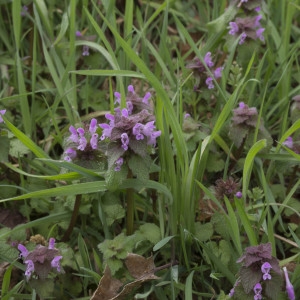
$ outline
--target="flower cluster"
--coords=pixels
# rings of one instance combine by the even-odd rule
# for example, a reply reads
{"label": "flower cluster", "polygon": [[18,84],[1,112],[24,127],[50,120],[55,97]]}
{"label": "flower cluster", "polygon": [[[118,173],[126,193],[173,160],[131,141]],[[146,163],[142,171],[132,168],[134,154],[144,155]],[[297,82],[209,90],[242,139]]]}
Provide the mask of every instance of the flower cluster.
{"label": "flower cluster", "polygon": [[[82,50],[82,56],[88,56],[90,55],[89,50],[89,46],[85,45],[83,45]],[[75,37],[81,38],[83,37],[82,33],[80,31],[76,31],[75,35],[77,36]]]}
{"label": "flower cluster", "polygon": [[115,171],[119,171],[124,162],[124,155],[131,151],[141,157],[145,157],[147,153],[147,148],[156,147],[156,139],[161,135],[161,131],[156,131],[155,120],[149,100],[151,96],[149,92],[142,98],[138,97],[134,90],[133,86],[129,85],[126,100],[126,108],[121,108],[121,95],[117,91],[115,94],[117,107],[115,109],[113,114],[109,113],[105,114],[107,122],[98,124],[97,119],[91,119],[90,124],[77,128],[70,126],[70,135],[67,139],[67,147],[64,153],[64,160],[69,162],[75,159],[85,158],[87,160],[91,160],[95,159],[97,155],[97,151],[103,152],[108,158],[108,166],[109,170],[113,165]]}
{"label": "flower cluster", "polygon": [[231,177],[225,180],[221,179],[217,179],[216,182],[215,189],[215,193],[216,197],[220,200],[224,200],[224,196],[228,198],[229,200],[233,200],[234,196],[238,197],[236,198],[240,198],[242,197],[242,193],[239,190],[239,183]]}
{"label": "flower cluster", "polygon": [[91,159],[93,159],[93,150],[98,150],[98,133],[96,132],[99,126],[96,119],[91,119],[89,126],[84,126],[76,129],[72,124],[69,128],[71,135],[68,137],[67,142],[69,146],[64,153],[64,160],[69,162],[73,160],[77,157],[80,157],[83,153]]}
{"label": "flower cluster", "polygon": [[[282,278],[278,260],[270,254],[272,252],[271,243],[257,245],[245,249],[245,253],[236,261],[242,264],[238,274],[239,276],[237,281],[228,296],[238,299],[243,299],[247,295],[253,295],[253,300],[260,300],[266,297],[273,300],[277,299],[282,287]],[[293,293],[293,288],[288,278],[286,288],[290,299],[296,299],[292,297]]]}
{"label": "flower cluster", "polygon": [[62,270],[60,263],[61,258],[62,260],[62,255],[59,255],[59,250],[55,248],[55,238],[50,238],[48,247],[41,245],[37,245],[33,251],[28,251],[24,245],[20,244],[18,245],[18,249],[21,253],[20,254],[20,258],[22,258],[27,267],[26,268],[25,275],[28,282],[34,272],[39,277],[37,278],[43,279],[47,278],[48,274],[54,269],[61,274]]}
{"label": "flower cluster", "polygon": [[143,98],[138,97],[134,90],[133,86],[129,84],[126,99],[126,108],[121,108],[121,97],[120,93],[116,92],[115,93],[117,107],[115,109],[114,114],[107,113],[105,116],[108,122],[106,123],[99,124],[103,131],[100,140],[108,142],[106,153],[109,159],[109,169],[113,163],[115,166],[115,171],[119,171],[124,161],[124,156],[128,151],[132,151],[133,153],[143,157],[147,154],[145,150],[148,146],[152,147],[156,147],[156,139],[161,135],[161,131],[156,131],[155,118],[149,100],[151,95],[148,91]]}
{"label": "flower cluster", "polygon": [[[212,68],[214,67],[214,63],[212,60],[211,52],[207,52],[204,57],[204,65],[200,60],[200,59],[196,57],[193,61],[186,66],[188,69],[192,69],[195,73],[195,76],[200,78],[202,77],[206,78],[205,81],[206,84],[209,90],[214,88],[214,82],[213,84],[214,79],[217,79],[222,77],[222,73],[223,67]],[[206,67],[210,70],[213,75],[213,78],[210,73],[209,75],[206,68]]]}
{"label": "flower cluster", "polygon": [[[248,37],[254,40],[259,39],[263,42],[264,42],[264,38],[263,33],[266,29],[261,26],[260,22],[262,18],[262,15],[258,14],[258,15],[251,17],[251,16],[243,18],[236,18],[234,22],[229,22],[229,34],[235,36],[239,36],[239,45],[243,44]],[[257,12],[261,9],[259,7],[255,9]]]}

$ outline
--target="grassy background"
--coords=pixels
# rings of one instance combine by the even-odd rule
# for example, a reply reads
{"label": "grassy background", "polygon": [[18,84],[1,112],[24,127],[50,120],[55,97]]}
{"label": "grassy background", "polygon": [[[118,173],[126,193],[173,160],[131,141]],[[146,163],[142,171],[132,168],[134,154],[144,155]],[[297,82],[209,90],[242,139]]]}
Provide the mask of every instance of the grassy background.
{"label": "grassy background", "polygon": [[[0,201],[1,209],[20,212],[27,222],[0,231],[0,239],[7,245],[12,238],[23,243],[29,235],[41,234],[48,238],[55,235],[64,255],[63,265],[66,273],[44,297],[59,295],[60,299],[90,299],[90,290],[95,290],[104,270],[106,250],[98,251],[105,240],[120,236],[124,227],[124,216],[109,211],[109,199],[124,209],[126,188],[136,187],[135,226],[137,233],[144,237],[134,241],[125,236],[116,244],[122,249],[128,244],[129,249],[146,257],[154,253],[156,266],[175,264],[159,271],[160,281],[145,284],[136,296],[140,299],[223,299],[234,283],[238,266],[235,262],[247,246],[271,242],[274,256],[280,259],[281,265],[289,265],[296,291],[300,291],[299,272],[299,220],[300,214],[298,169],[299,155],[281,146],[288,136],[293,136],[295,143],[299,140],[299,110],[291,98],[300,93],[299,44],[300,1],[261,1],[265,43],[256,40],[240,45],[228,35],[228,23],[244,12],[237,7],[237,2],[189,1],[38,1],[0,1],[1,12],[0,25],[0,109],[6,109],[5,125],[1,125]],[[120,91],[124,107],[126,90],[130,83],[142,94],[151,90],[155,105],[156,125],[162,132],[154,159],[157,167],[142,187],[136,182],[125,181],[109,192],[103,173],[90,165],[79,166],[60,161],[69,127],[95,117],[102,121],[104,113],[113,109],[114,91]],[[259,120],[250,144],[238,149],[228,136],[232,111],[242,101],[258,110]],[[208,50],[212,53],[216,65],[224,66],[223,75],[214,90],[207,90],[203,84],[199,93],[193,90],[196,78],[186,66],[196,55],[201,61]],[[36,295],[22,278],[21,271],[16,276],[9,266],[2,281],[2,299],[9,299],[12,294],[18,299],[35,299]],[[231,201],[217,199],[214,189],[217,178],[225,180],[232,176],[239,184],[244,199]],[[25,269],[17,260],[18,253],[1,246],[0,257],[20,271]],[[79,194],[82,198],[76,223],[68,240],[62,240],[72,217],[72,212]],[[184,113],[190,113],[197,128],[188,133],[185,129]],[[262,123],[272,138],[271,144],[258,133]],[[82,56],[83,44],[89,46],[90,56]],[[28,5],[28,12],[21,17],[22,5]],[[75,37],[76,30],[82,31],[83,38]]]}

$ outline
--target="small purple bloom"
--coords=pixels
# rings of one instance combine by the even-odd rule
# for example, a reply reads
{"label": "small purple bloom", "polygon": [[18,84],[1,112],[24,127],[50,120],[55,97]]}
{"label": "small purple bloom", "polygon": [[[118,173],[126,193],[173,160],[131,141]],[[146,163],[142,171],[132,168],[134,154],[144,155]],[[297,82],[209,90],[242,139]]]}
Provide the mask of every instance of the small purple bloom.
{"label": "small purple bloom", "polygon": [[133,85],[129,85],[128,88],[128,92],[135,93]]}
{"label": "small purple bloom", "polygon": [[54,249],[55,247],[55,239],[54,238],[50,238],[49,240],[48,249]]}
{"label": "small purple bloom", "polygon": [[119,92],[115,92],[114,95],[117,99],[116,98],[116,103],[120,104],[121,98],[121,94]]}
{"label": "small purple bloom", "polygon": [[57,272],[61,272],[60,260],[62,259],[62,256],[55,256],[51,262],[51,265],[52,267],[57,269]]}
{"label": "small purple bloom", "polygon": [[211,68],[214,64],[211,59],[211,52],[207,52],[204,58],[204,61],[206,65],[210,68]]}
{"label": "small purple bloom", "polygon": [[82,36],[81,32],[77,30],[75,33],[76,37],[81,37]]}
{"label": "small purple bloom", "polygon": [[27,260],[24,262],[27,266],[25,273],[25,275],[27,279],[28,280],[29,280],[31,276],[34,271],[34,264],[32,260]]}
{"label": "small purple bloom", "polygon": [[233,297],[235,290],[234,292],[234,288],[232,288],[229,293],[229,297]]}
{"label": "small purple bloom", "polygon": [[261,27],[260,20],[262,19],[262,15],[258,15],[255,19],[254,23],[254,27]]}
{"label": "small purple bloom", "polygon": [[215,78],[221,78],[222,77],[222,73],[223,67],[219,67],[214,70],[214,74]]}
{"label": "small purple bloom", "polygon": [[247,34],[244,32],[243,32],[240,37],[239,43],[240,45],[244,43],[246,38],[247,38]]}
{"label": "small purple bloom", "polygon": [[259,12],[261,10],[260,6],[259,6],[255,8],[254,11]]}
{"label": "small purple bloom", "polygon": [[289,279],[289,277],[288,272],[286,267],[283,267],[284,274],[286,283],[286,291],[290,300],[294,300],[296,299],[295,296],[294,288]]}
{"label": "small purple bloom", "polygon": [[208,89],[213,89],[214,88],[213,79],[212,77],[208,77],[205,82],[208,87]]}
{"label": "small purple bloom", "polygon": [[0,110],[0,123],[4,122],[3,117],[2,119],[2,114],[3,116],[6,112],[5,108],[4,110]]}
{"label": "small purple bloom", "polygon": [[77,131],[75,127],[71,125],[69,128],[69,130],[71,133],[71,135],[68,139],[73,142],[76,143],[77,143],[79,138],[78,135]]}
{"label": "small purple bloom", "polygon": [[115,161],[115,164],[116,166],[114,170],[116,171],[120,171],[121,169],[122,164],[123,166],[123,158],[121,157],[119,158]]}
{"label": "small purple bloom", "polygon": [[142,131],[144,127],[144,125],[140,123],[137,123],[132,129],[133,136],[134,135],[136,136],[136,140],[140,140],[144,139],[144,134],[143,136]]}
{"label": "small purple bloom", "polygon": [[86,45],[84,45],[82,49],[82,56],[89,56],[90,52],[89,54],[89,47]]}
{"label": "small purple bloom", "polygon": [[94,118],[93,118],[90,123],[89,130],[90,133],[93,134],[96,132],[97,126],[97,120]]}
{"label": "small purple bloom", "polygon": [[147,92],[144,97],[142,101],[143,103],[147,104],[150,102],[148,101],[151,97],[151,93],[149,92]]}
{"label": "small purple bloom", "polygon": [[265,28],[258,28],[260,29],[256,30],[256,34],[257,38],[259,38],[263,43],[265,40],[263,34],[263,33],[265,30]]}
{"label": "small purple bloom", "polygon": [[29,252],[25,246],[21,244],[18,245],[18,250],[21,252],[19,257],[21,258],[22,257],[26,258]]}
{"label": "small purple bloom", "polygon": [[131,101],[127,101],[126,105],[128,112],[129,115],[131,115],[133,110],[133,105]]}
{"label": "small purple bloom", "polygon": [[125,151],[128,150],[129,138],[127,134],[128,133],[122,133],[121,136],[122,147]]}
{"label": "small purple bloom", "polygon": [[148,139],[147,144],[150,145],[154,146],[155,148],[156,142],[156,138],[160,136],[161,135],[161,131],[156,131],[152,132],[150,137],[148,137]]}
{"label": "small purple bloom", "polygon": [[238,34],[239,28],[236,22],[229,22],[230,29],[229,34],[231,35],[235,35],[237,32]]}
{"label": "small purple bloom", "polygon": [[192,116],[188,113],[187,112],[184,116],[184,119],[191,117]]}
{"label": "small purple bloom", "polygon": [[102,134],[103,135],[99,138],[102,140],[104,140],[106,138],[110,138],[111,136],[111,132],[113,128],[113,127],[105,123],[101,123],[103,124],[99,124],[99,128],[100,127],[103,129]]}
{"label": "small purple bloom", "polygon": [[239,104],[239,108],[242,109],[244,109],[246,106],[244,102],[240,102]]}
{"label": "small purple bloom", "polygon": [[153,132],[155,128],[154,121],[149,121],[151,122],[148,122],[144,125],[143,130],[144,135],[147,135],[145,136],[150,137]]}
{"label": "small purple bloom", "polygon": [[293,148],[293,139],[290,135],[282,144],[287,147],[289,148]]}
{"label": "small purple bloom", "polygon": [[270,269],[273,267],[269,264],[271,263],[266,262],[262,264],[261,269],[261,270],[263,274],[263,280],[271,280],[271,278],[272,278],[270,274],[269,275]]}
{"label": "small purple bloom", "polygon": [[91,138],[90,140],[90,144],[93,150],[94,148],[94,150],[97,149],[98,143],[98,134],[96,133],[94,133]]}
{"label": "small purple bloom", "polygon": [[255,300],[261,300],[262,298],[261,294],[262,290],[262,287],[260,283],[258,283],[254,286],[253,290],[255,294],[254,299]]}
{"label": "small purple bloom", "polygon": [[20,12],[21,16],[26,16],[26,15],[28,12],[28,7],[25,5],[24,5],[21,10],[21,14]]}
{"label": "small purple bloom", "polygon": [[71,162],[73,158],[74,159],[77,155],[76,150],[75,150],[72,148],[67,148],[65,152],[64,153],[66,154],[64,158],[65,161]]}
{"label": "small purple bloom", "polygon": [[126,118],[128,118],[129,114],[128,110],[126,109],[128,108],[123,108],[121,111],[122,116]]}
{"label": "small purple bloom", "polygon": [[86,138],[83,136],[82,135],[79,139],[79,146],[76,148],[79,150],[84,151],[85,147],[86,149],[87,142]]}
{"label": "small purple bloom", "polygon": [[234,195],[239,199],[243,198],[242,197],[242,193],[243,192],[239,191]]}

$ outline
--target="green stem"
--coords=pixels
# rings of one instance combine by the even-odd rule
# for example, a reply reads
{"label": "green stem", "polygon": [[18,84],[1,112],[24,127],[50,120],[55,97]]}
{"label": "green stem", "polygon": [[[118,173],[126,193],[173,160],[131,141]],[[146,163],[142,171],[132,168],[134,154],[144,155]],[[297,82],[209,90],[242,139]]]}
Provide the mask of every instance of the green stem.
{"label": "green stem", "polygon": [[[127,211],[126,228],[126,232],[128,236],[133,234],[134,216],[134,191],[132,188],[128,188],[126,192]],[[129,169],[127,178],[132,178],[132,173]]]}

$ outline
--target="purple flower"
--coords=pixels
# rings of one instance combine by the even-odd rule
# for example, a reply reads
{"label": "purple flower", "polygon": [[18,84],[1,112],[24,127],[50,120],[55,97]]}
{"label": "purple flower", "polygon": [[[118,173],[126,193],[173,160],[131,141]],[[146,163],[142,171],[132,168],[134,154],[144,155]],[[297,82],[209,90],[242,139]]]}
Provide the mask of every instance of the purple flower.
{"label": "purple flower", "polygon": [[222,73],[223,67],[219,67],[214,70],[214,74],[215,78],[221,78],[222,77]]}
{"label": "purple flower", "polygon": [[90,133],[93,134],[96,132],[97,128],[97,120],[94,118],[93,118],[90,123],[89,130]]}
{"label": "purple flower", "polygon": [[21,244],[18,245],[18,250],[21,252],[19,256],[21,259],[21,257],[26,258],[29,252],[25,246]]}
{"label": "purple flower", "polygon": [[239,191],[234,195],[239,199],[243,198],[242,197],[242,193],[243,192]]}
{"label": "purple flower", "polygon": [[156,131],[152,132],[150,137],[148,137],[148,139],[147,144],[150,145],[154,146],[155,148],[156,142],[156,138],[160,136],[161,135],[161,131]]}
{"label": "purple flower", "polygon": [[236,22],[229,22],[230,29],[229,33],[230,35],[234,35],[238,33],[239,29],[239,28]]}
{"label": "purple flower", "polygon": [[71,136],[67,139],[75,143],[77,143],[79,139],[77,131],[75,127],[71,125],[69,128],[70,133],[71,131]]}
{"label": "purple flower", "polygon": [[254,300],[258,300],[262,299],[261,293],[262,291],[262,287],[260,283],[259,283],[255,284],[255,285],[253,289],[254,293],[255,293]]}
{"label": "purple flower", "polygon": [[115,164],[116,166],[114,170],[116,171],[120,171],[121,169],[122,164],[123,166],[123,158],[121,157],[119,158],[115,161]]}
{"label": "purple flower", "polygon": [[26,279],[29,280],[31,276],[34,271],[35,270],[33,261],[31,260],[26,260],[24,263],[27,265],[25,273]]}
{"label": "purple flower", "polygon": [[234,292],[234,288],[232,288],[229,293],[229,297],[233,297],[235,290]]}
{"label": "purple flower", "polygon": [[75,33],[76,37],[82,37],[82,33],[81,32],[77,30]]}
{"label": "purple flower", "polygon": [[54,238],[50,238],[49,241],[48,249],[54,249],[55,247],[55,239]]}
{"label": "purple flower", "polygon": [[261,27],[260,20],[262,19],[262,15],[258,15],[255,19],[254,23],[254,27]]}
{"label": "purple flower", "polygon": [[213,79],[212,77],[208,77],[205,82],[208,87],[208,89],[213,89],[214,88]]}
{"label": "purple flower", "polygon": [[128,92],[133,93],[135,93],[133,85],[129,85],[128,88]]}
{"label": "purple flower", "polygon": [[52,267],[57,269],[57,272],[61,272],[60,260],[62,259],[62,256],[56,256],[52,259],[51,264]]}
{"label": "purple flower", "polygon": [[96,133],[94,133],[91,138],[90,140],[90,144],[92,148],[93,149],[97,149],[98,145],[98,134]]}
{"label": "purple flower", "polygon": [[111,136],[111,132],[113,128],[113,127],[105,123],[100,124],[98,125],[103,129],[102,134],[103,135],[99,138],[102,140],[104,140],[106,138],[110,138]]}
{"label": "purple flower", "polygon": [[82,56],[89,56],[90,52],[89,54],[89,47],[86,45],[84,45],[82,49]]}
{"label": "purple flower", "polygon": [[121,136],[122,147],[125,151],[128,150],[129,138],[127,134],[128,133],[122,133]]}
{"label": "purple flower", "polygon": [[65,152],[64,153],[65,155],[64,160],[70,162],[77,156],[76,150],[75,150],[72,148],[67,148]]}
{"label": "purple flower", "polygon": [[142,131],[144,127],[144,125],[140,123],[137,123],[132,129],[133,136],[134,135],[136,136],[136,140],[140,140],[144,139],[144,134],[143,136]]}
{"label": "purple flower", "polygon": [[243,32],[240,37],[239,43],[240,45],[244,43],[246,38],[247,38],[247,34],[244,32]]}
{"label": "purple flower", "polygon": [[117,99],[116,98],[116,103],[120,104],[121,98],[121,94],[119,92],[115,92],[114,95]]}
{"label": "purple flower", "polygon": [[6,112],[5,108],[4,110],[0,110],[0,123],[4,122],[3,117],[2,119],[2,114],[3,116]]}
{"label": "purple flower", "polygon": [[262,264],[261,269],[261,270],[263,274],[263,280],[271,280],[271,278],[272,278],[270,274],[269,275],[270,269],[273,267],[269,264],[271,263],[266,262]]}
{"label": "purple flower", "polygon": [[290,135],[282,144],[287,147],[289,148],[293,148],[293,139]]}
{"label": "purple flower", "polygon": [[215,64],[212,62],[211,56],[211,52],[207,52],[204,58],[204,61],[206,65],[210,68]]}
{"label": "purple flower", "polygon": [[265,28],[258,28],[260,29],[256,30],[256,34],[257,38],[259,38],[262,42],[266,41],[264,39],[263,33],[265,30]]}
{"label": "purple flower", "polygon": [[286,267],[283,267],[284,274],[286,283],[286,291],[290,300],[294,300],[296,299],[295,296],[294,288],[289,279],[289,277],[288,272]]}
{"label": "purple flower", "polygon": [[154,121],[149,121],[151,122],[147,122],[143,128],[143,132],[145,136],[146,135],[148,137],[150,137],[153,132],[155,128]]}
{"label": "purple flower", "polygon": [[143,103],[148,104],[149,104],[149,101],[148,101],[151,97],[151,93],[149,92],[147,92],[144,97],[142,101]]}
{"label": "purple flower", "polygon": [[28,12],[28,6],[24,5],[21,10],[21,14],[20,12],[21,16],[26,16],[26,15]]}

